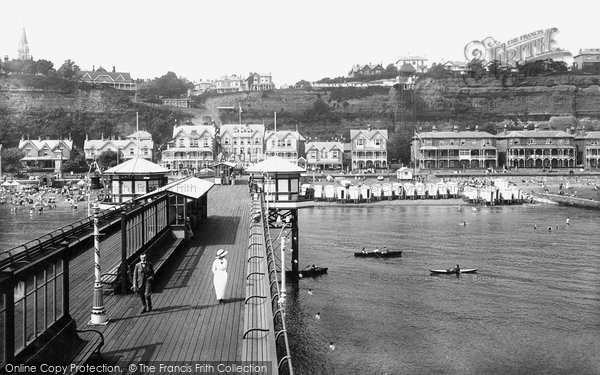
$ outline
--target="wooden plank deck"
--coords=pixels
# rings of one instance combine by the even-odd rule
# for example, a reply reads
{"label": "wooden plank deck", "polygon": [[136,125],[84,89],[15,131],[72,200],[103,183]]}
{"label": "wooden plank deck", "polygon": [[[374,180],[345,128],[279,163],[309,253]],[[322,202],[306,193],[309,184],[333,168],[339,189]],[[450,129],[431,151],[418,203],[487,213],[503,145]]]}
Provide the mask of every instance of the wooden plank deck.
{"label": "wooden plank deck", "polygon": [[[156,281],[152,299],[154,311],[140,315],[141,303],[137,295],[104,295],[104,304],[110,321],[108,325],[94,327],[105,334],[105,344],[102,350],[105,361],[126,368],[132,362],[199,361],[241,361],[241,339],[243,332],[246,260],[248,245],[250,200],[247,185],[221,186],[217,185],[208,193],[208,219],[197,232],[195,238],[180,247],[164,267]],[[85,327],[91,316],[93,281],[93,257],[89,251],[74,258],[70,264],[70,291],[71,313],[80,329]],[[211,269],[215,254],[220,247],[228,251],[228,280],[225,305],[219,305],[215,297]],[[103,270],[118,263],[120,256],[120,233],[102,238],[101,249]]]}

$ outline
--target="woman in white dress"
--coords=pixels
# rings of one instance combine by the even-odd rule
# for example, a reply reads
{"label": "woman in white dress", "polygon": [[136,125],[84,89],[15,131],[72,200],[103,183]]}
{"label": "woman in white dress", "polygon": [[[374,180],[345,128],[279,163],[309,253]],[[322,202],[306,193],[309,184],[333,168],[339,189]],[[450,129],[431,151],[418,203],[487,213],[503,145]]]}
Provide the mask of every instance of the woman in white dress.
{"label": "woman in white dress", "polygon": [[218,299],[219,304],[224,304],[224,295],[227,283],[227,267],[228,263],[224,256],[229,252],[222,249],[219,249],[216,255],[216,258],[213,263],[212,269],[214,276],[213,280],[217,301]]}

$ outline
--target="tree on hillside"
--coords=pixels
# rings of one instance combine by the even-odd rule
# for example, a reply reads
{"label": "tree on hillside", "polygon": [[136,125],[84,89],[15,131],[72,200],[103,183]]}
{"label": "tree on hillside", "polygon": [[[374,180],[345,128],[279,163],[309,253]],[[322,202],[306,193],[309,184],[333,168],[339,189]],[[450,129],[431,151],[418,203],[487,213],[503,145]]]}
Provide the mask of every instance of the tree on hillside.
{"label": "tree on hillside", "polygon": [[[102,170],[105,170],[112,167],[117,165],[117,158],[118,158],[117,152],[110,150],[102,152],[99,156],[98,156],[96,160],[99,166]],[[122,155],[120,155],[119,157],[122,161]]]}
{"label": "tree on hillside", "polygon": [[472,78],[480,78],[484,75],[485,69],[481,60],[476,59],[472,59],[467,65],[466,67],[469,73]]}
{"label": "tree on hillside", "polygon": [[443,64],[436,64],[434,63],[428,71],[427,74],[433,78],[436,79],[448,78],[451,77],[451,73],[445,68]]}
{"label": "tree on hillside", "polygon": [[501,61],[497,60],[491,60],[487,65],[487,69],[488,73],[496,78],[497,78],[502,71],[501,66],[502,68],[502,64]]}
{"label": "tree on hillside", "polygon": [[151,81],[142,83],[139,87],[140,94],[145,97],[155,97],[176,98],[187,95],[188,89],[193,89],[193,84],[184,78],[178,78],[174,72],[168,72],[168,73]]}
{"label": "tree on hillside", "polygon": [[69,80],[74,78],[80,71],[80,69],[78,65],[73,61],[69,59],[67,59],[58,70],[58,74],[64,78]]}
{"label": "tree on hillside", "polygon": [[36,73],[44,75],[48,75],[50,73],[54,71],[53,64],[53,63],[47,60],[45,60],[41,59],[41,60],[36,61],[35,70],[36,68]]}
{"label": "tree on hillside", "polygon": [[301,80],[297,82],[296,82],[294,86],[296,88],[311,88],[311,84],[309,81],[305,80]]}
{"label": "tree on hillside", "polygon": [[395,64],[391,63],[386,66],[384,73],[387,76],[394,76],[398,74],[398,70]]}
{"label": "tree on hillside", "polygon": [[90,169],[85,159],[84,153],[77,149],[73,149],[71,152],[70,159],[64,162],[62,168],[64,172],[69,172],[74,171],[72,172],[79,173],[86,172]]}
{"label": "tree on hillside", "polygon": [[2,148],[1,152],[2,164],[2,171],[6,172],[11,173],[17,172],[23,168],[20,160],[26,155],[20,151],[17,147],[12,147],[10,148]]}

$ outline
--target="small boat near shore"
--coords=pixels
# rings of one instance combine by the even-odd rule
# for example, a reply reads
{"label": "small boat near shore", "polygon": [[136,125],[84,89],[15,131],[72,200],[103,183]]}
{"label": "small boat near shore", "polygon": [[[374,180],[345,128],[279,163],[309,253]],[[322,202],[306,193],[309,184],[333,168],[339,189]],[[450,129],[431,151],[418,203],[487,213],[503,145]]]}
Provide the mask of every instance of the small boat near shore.
{"label": "small boat near shore", "polygon": [[[299,278],[312,277],[321,276],[319,275],[327,274],[328,268],[326,267],[313,267],[298,271],[299,277]],[[286,271],[286,276],[289,277],[293,276],[291,271]]]}
{"label": "small boat near shore", "polygon": [[445,269],[447,270],[439,269],[430,269],[430,272],[434,274],[456,274],[461,273],[459,274],[466,273],[476,273],[477,269],[462,269],[459,271],[452,269]]}
{"label": "small boat near shore", "polygon": [[373,251],[367,252],[355,252],[354,255],[355,257],[378,258],[389,258],[400,257],[402,256],[402,252],[401,250],[399,251],[394,251],[380,252],[382,251],[377,252]]}

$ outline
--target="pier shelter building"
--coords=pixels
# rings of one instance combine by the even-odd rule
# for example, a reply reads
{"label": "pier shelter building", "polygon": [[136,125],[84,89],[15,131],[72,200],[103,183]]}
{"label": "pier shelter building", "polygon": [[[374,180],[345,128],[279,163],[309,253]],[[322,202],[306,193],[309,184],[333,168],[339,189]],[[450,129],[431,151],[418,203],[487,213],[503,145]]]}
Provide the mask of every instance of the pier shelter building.
{"label": "pier shelter building", "polygon": [[211,168],[214,162],[216,128],[212,125],[184,125],[180,126],[175,126],[173,130],[173,140],[167,144],[167,149],[162,151],[161,156],[162,156],[161,165],[166,168],[172,170],[187,169],[198,170],[204,168]]}
{"label": "pier shelter building", "polygon": [[388,169],[388,163],[387,150],[388,132],[384,129],[378,129],[372,130],[370,126],[366,129],[350,129],[351,147],[351,167],[354,170],[369,169]]}
{"label": "pier shelter building", "polygon": [[305,145],[306,153],[307,170],[341,170],[343,166],[344,147],[342,142],[310,142]]}
{"label": "pier shelter building", "polygon": [[453,169],[457,170],[495,168],[498,166],[498,152],[494,135],[486,132],[474,131],[458,131],[456,126],[454,132],[446,131],[436,131],[416,133],[412,140],[412,158],[416,169]]}
{"label": "pier shelter building", "polygon": [[552,130],[536,130],[521,130],[517,131],[503,132],[495,136],[496,138],[499,151],[505,157],[506,167],[525,168],[571,168],[576,166],[576,155],[575,136],[564,131]]}
{"label": "pier shelter building", "polygon": [[136,157],[109,169],[103,172],[110,178],[111,203],[122,203],[144,195],[166,185],[168,180],[168,170],[152,162],[142,158]]}

